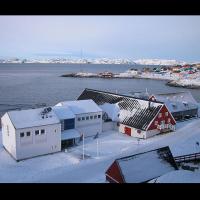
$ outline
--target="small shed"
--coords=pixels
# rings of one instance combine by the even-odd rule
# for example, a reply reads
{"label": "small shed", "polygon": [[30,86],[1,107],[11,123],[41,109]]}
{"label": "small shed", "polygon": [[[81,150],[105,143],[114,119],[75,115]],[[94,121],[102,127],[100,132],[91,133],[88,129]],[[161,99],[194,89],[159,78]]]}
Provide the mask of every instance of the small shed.
{"label": "small shed", "polygon": [[141,153],[125,157],[120,158],[115,160],[108,169],[105,173],[106,176],[106,180],[111,183],[142,183],[147,182],[169,172],[176,170],[178,170],[178,168],[170,150],[168,146],[161,148]]}

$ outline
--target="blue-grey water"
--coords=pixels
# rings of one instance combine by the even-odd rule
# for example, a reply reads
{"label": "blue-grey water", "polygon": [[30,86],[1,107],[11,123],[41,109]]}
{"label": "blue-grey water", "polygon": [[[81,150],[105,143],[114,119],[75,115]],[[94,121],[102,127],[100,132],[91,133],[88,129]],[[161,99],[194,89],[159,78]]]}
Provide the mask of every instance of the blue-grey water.
{"label": "blue-grey water", "polygon": [[123,72],[133,67],[138,69],[143,66],[117,65],[105,65],[83,64],[84,65],[76,64],[0,64],[0,116],[6,111],[19,108],[28,108],[36,106],[39,104],[53,105],[61,101],[68,100],[73,100],[77,98],[85,88],[89,88],[121,93],[125,94],[132,92],[145,91],[147,87],[149,93],[161,93],[168,92],[185,91],[190,90],[197,101],[200,101],[200,90],[171,87],[165,85],[166,81],[149,80],[141,79],[109,79],[87,78],[72,78],[60,77],[60,75],[71,72],[77,72],[81,71],[86,72],[100,72],[104,71]]}

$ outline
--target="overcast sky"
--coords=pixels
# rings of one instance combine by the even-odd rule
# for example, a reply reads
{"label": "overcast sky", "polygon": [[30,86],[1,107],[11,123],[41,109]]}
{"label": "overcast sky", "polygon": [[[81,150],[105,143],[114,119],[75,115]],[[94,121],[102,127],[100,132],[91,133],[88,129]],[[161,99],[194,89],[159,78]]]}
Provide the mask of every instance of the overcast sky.
{"label": "overcast sky", "polygon": [[133,59],[148,58],[173,59],[188,61],[200,61],[200,16],[0,16],[0,57],[52,57],[65,57],[69,58],[75,56],[80,56],[81,48],[83,51],[83,57],[93,57],[129,58]]}

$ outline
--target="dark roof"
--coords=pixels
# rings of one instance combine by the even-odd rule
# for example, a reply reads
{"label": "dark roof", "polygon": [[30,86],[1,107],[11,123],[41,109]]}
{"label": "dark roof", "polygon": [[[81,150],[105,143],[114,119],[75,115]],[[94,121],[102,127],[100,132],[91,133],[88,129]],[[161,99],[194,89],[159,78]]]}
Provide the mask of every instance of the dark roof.
{"label": "dark roof", "polygon": [[[120,121],[122,124],[130,126],[138,129],[145,130],[146,130],[148,126],[153,119],[157,114],[161,108],[164,104],[160,102],[149,101],[149,100],[133,97],[134,96],[123,95],[107,92],[97,90],[89,89],[85,89],[82,93],[78,98],[78,100],[88,99],[92,99],[96,104],[101,105],[105,103],[108,103],[113,104],[118,103],[120,110],[126,110],[131,112],[131,115],[126,117],[121,121]],[[149,104],[150,102],[151,106],[149,108]]]}
{"label": "dark roof", "polygon": [[160,148],[141,153],[129,156],[116,159],[118,166],[125,182],[130,183],[137,183],[146,182],[150,180],[154,179],[164,174],[174,170],[178,170],[178,168],[170,150],[168,146]]}

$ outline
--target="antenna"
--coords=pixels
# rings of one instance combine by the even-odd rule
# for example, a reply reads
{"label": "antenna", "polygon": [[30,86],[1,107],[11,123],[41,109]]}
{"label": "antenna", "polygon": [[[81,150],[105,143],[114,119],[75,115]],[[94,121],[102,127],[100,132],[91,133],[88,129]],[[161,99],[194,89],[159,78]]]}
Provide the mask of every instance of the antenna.
{"label": "antenna", "polygon": [[83,51],[81,47],[80,54],[80,67],[81,67],[83,56]]}

